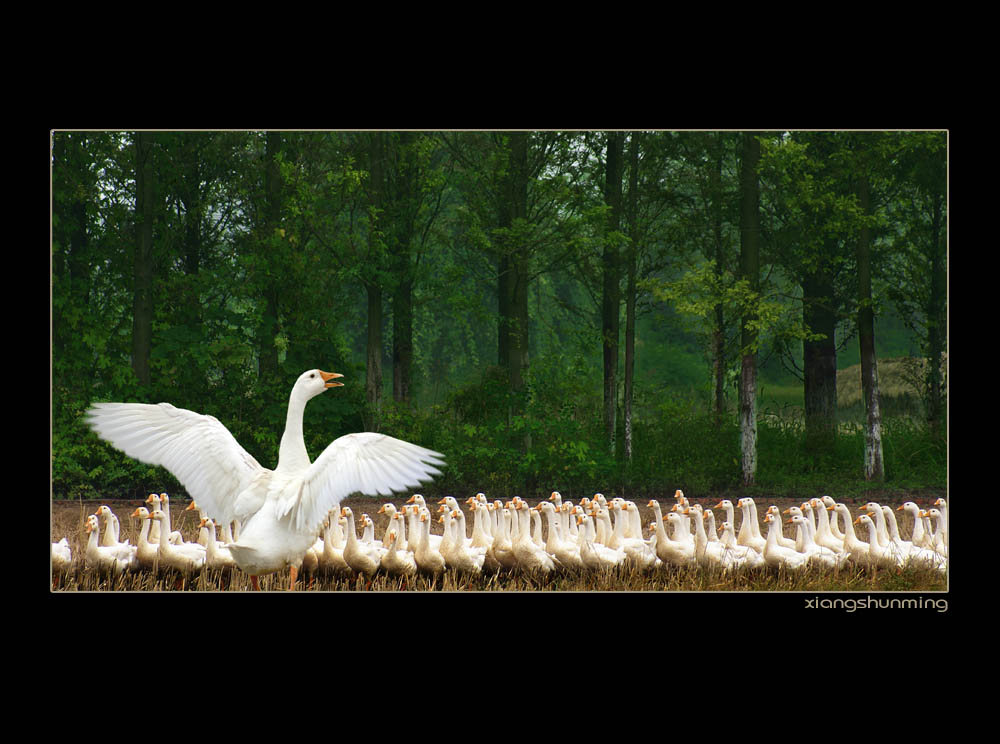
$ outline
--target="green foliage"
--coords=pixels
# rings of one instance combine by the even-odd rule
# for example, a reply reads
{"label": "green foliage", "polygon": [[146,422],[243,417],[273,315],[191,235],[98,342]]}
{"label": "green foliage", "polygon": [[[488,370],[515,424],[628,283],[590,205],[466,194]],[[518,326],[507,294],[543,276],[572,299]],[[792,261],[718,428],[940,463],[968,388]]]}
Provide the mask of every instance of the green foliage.
{"label": "green foliage", "polygon": [[[739,435],[731,414],[718,421],[708,413],[709,339],[717,305],[724,309],[730,363],[740,321],[750,323],[763,357],[776,348],[791,358],[811,332],[802,327],[795,275],[826,261],[843,277],[837,291],[849,298],[854,235],[866,223],[876,233],[876,313],[897,307],[922,347],[934,325],[931,275],[943,246],[944,143],[940,133],[887,133],[858,149],[859,133],[799,133],[761,138],[764,251],[759,292],[735,274],[737,138],[709,133],[643,133],[635,187],[625,174],[635,213],[627,228],[609,235],[604,189],[604,133],[531,132],[527,213],[501,226],[507,168],[505,133],[387,133],[381,202],[375,204],[370,132],[299,132],[153,133],[158,211],[154,231],[151,385],[141,386],[132,370],[134,155],[131,134],[115,132],[61,133],[54,135],[52,201],[52,490],[58,497],[132,495],[178,487],[164,470],[139,464],[98,440],[80,421],[87,406],[98,400],[166,401],[218,417],[262,464],[274,465],[290,383],[302,370],[317,366],[345,373],[346,386],[311,403],[305,433],[310,454],[365,422],[366,286],[383,289],[385,388],[391,391],[392,291],[405,280],[413,282],[413,397],[406,405],[384,396],[380,430],[444,452],[449,463],[436,487],[511,494],[526,491],[705,490],[732,488],[739,479]],[[600,335],[601,251],[610,242],[635,255],[639,288],[633,459],[627,464],[610,453],[603,433]],[[770,416],[762,403],[758,480],[763,487],[814,488],[833,481],[857,490],[863,440],[858,430],[843,426],[833,450],[820,458],[807,453],[796,417]],[[497,359],[498,256],[515,250],[527,255],[530,361],[524,394],[515,395]],[[888,418],[884,442],[888,481],[895,484],[943,484],[947,446],[907,418]],[[861,215],[852,191],[842,187],[864,166],[880,201],[871,217]],[[761,399],[800,406],[801,390],[789,375],[775,381],[763,376]]]}

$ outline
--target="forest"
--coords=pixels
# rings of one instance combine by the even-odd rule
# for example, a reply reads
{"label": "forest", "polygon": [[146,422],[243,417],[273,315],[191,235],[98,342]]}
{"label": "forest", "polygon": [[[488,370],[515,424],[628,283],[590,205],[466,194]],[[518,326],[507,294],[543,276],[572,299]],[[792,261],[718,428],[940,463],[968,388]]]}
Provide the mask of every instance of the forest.
{"label": "forest", "polygon": [[947,478],[948,132],[942,131],[55,131],[51,133],[51,490],[53,499],[142,498],[154,491],[185,492],[168,472],[130,459],[88,431],[82,414],[95,401],[165,402],[217,417],[263,466],[274,467],[291,384],[306,369],[343,373],[343,386],[310,402],[305,421],[306,446],[313,458],[334,438],[354,430],[383,432],[443,453],[448,464],[426,493],[506,497],[561,492],[651,495],[731,491],[837,496],[879,490],[944,489]]}

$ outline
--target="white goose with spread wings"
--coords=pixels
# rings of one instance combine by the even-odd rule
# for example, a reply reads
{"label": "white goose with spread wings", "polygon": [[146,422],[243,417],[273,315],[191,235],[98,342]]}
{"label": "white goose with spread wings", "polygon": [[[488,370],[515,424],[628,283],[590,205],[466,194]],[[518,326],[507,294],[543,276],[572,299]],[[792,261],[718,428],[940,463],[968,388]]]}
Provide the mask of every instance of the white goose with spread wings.
{"label": "white goose with spread wings", "polygon": [[332,380],[343,375],[312,369],[299,376],[290,393],[285,426],[274,471],[262,467],[217,419],[167,404],[97,403],[88,411],[88,422],[98,435],[137,460],[165,467],[180,481],[206,514],[221,525],[237,519],[243,524],[239,538],[227,546],[240,569],[251,575],[256,588],[256,576],[291,568],[293,583],[306,551],[313,545],[326,515],[352,493],[382,496],[415,487],[441,473],[434,466],[443,464],[442,454],[381,434],[368,432],[348,434],[335,440],[311,463],[303,438],[303,416],[307,401],[331,387],[343,385]]}

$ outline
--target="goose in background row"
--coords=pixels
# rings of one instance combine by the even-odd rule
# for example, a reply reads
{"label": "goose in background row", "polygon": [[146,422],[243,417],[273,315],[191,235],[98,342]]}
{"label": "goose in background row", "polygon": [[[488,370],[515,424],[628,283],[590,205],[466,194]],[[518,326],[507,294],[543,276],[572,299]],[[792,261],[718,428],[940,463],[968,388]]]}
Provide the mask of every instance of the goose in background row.
{"label": "goose in background row", "polygon": [[132,568],[137,550],[135,546],[121,544],[110,546],[101,546],[99,537],[100,527],[97,515],[88,515],[85,525],[85,531],[89,534],[85,554],[86,563],[102,571],[108,571],[116,575],[121,572]]}

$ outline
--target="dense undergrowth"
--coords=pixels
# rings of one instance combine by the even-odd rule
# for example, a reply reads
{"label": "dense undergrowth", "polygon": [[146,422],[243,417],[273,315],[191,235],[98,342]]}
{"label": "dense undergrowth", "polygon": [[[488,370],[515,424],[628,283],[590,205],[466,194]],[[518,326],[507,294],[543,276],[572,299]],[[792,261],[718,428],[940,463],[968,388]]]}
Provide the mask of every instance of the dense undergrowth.
{"label": "dense undergrowth", "polygon": [[[680,488],[691,494],[739,489],[739,434],[735,414],[716,421],[703,402],[691,396],[647,393],[636,401],[633,428],[634,456],[627,464],[621,454],[624,436],[619,423],[617,456],[612,454],[604,439],[599,389],[595,391],[592,370],[558,371],[535,364],[528,393],[519,400],[510,394],[501,375],[493,370],[453,394],[444,405],[419,410],[386,402],[379,431],[443,452],[448,463],[441,477],[427,487],[427,493],[484,491],[498,497],[547,493],[552,490],[660,495]],[[882,484],[867,483],[862,477],[864,433],[860,425],[842,424],[831,446],[825,453],[807,449],[801,418],[784,410],[761,409],[758,418],[758,467],[755,490],[776,493],[857,495],[871,489],[946,488],[946,441],[933,437],[917,419],[902,414],[884,420],[883,443],[886,477]],[[136,462],[98,439],[82,422],[87,403],[68,395],[54,395],[52,445],[52,491],[55,498],[139,498],[154,490],[184,491],[167,471]],[[205,408],[192,403],[185,405],[218,417],[265,467],[273,467],[284,416],[285,398],[275,390],[264,404],[261,396],[234,402],[219,394]],[[344,388],[311,402],[306,417],[307,447],[314,457],[335,437],[364,427],[362,393]]]}

